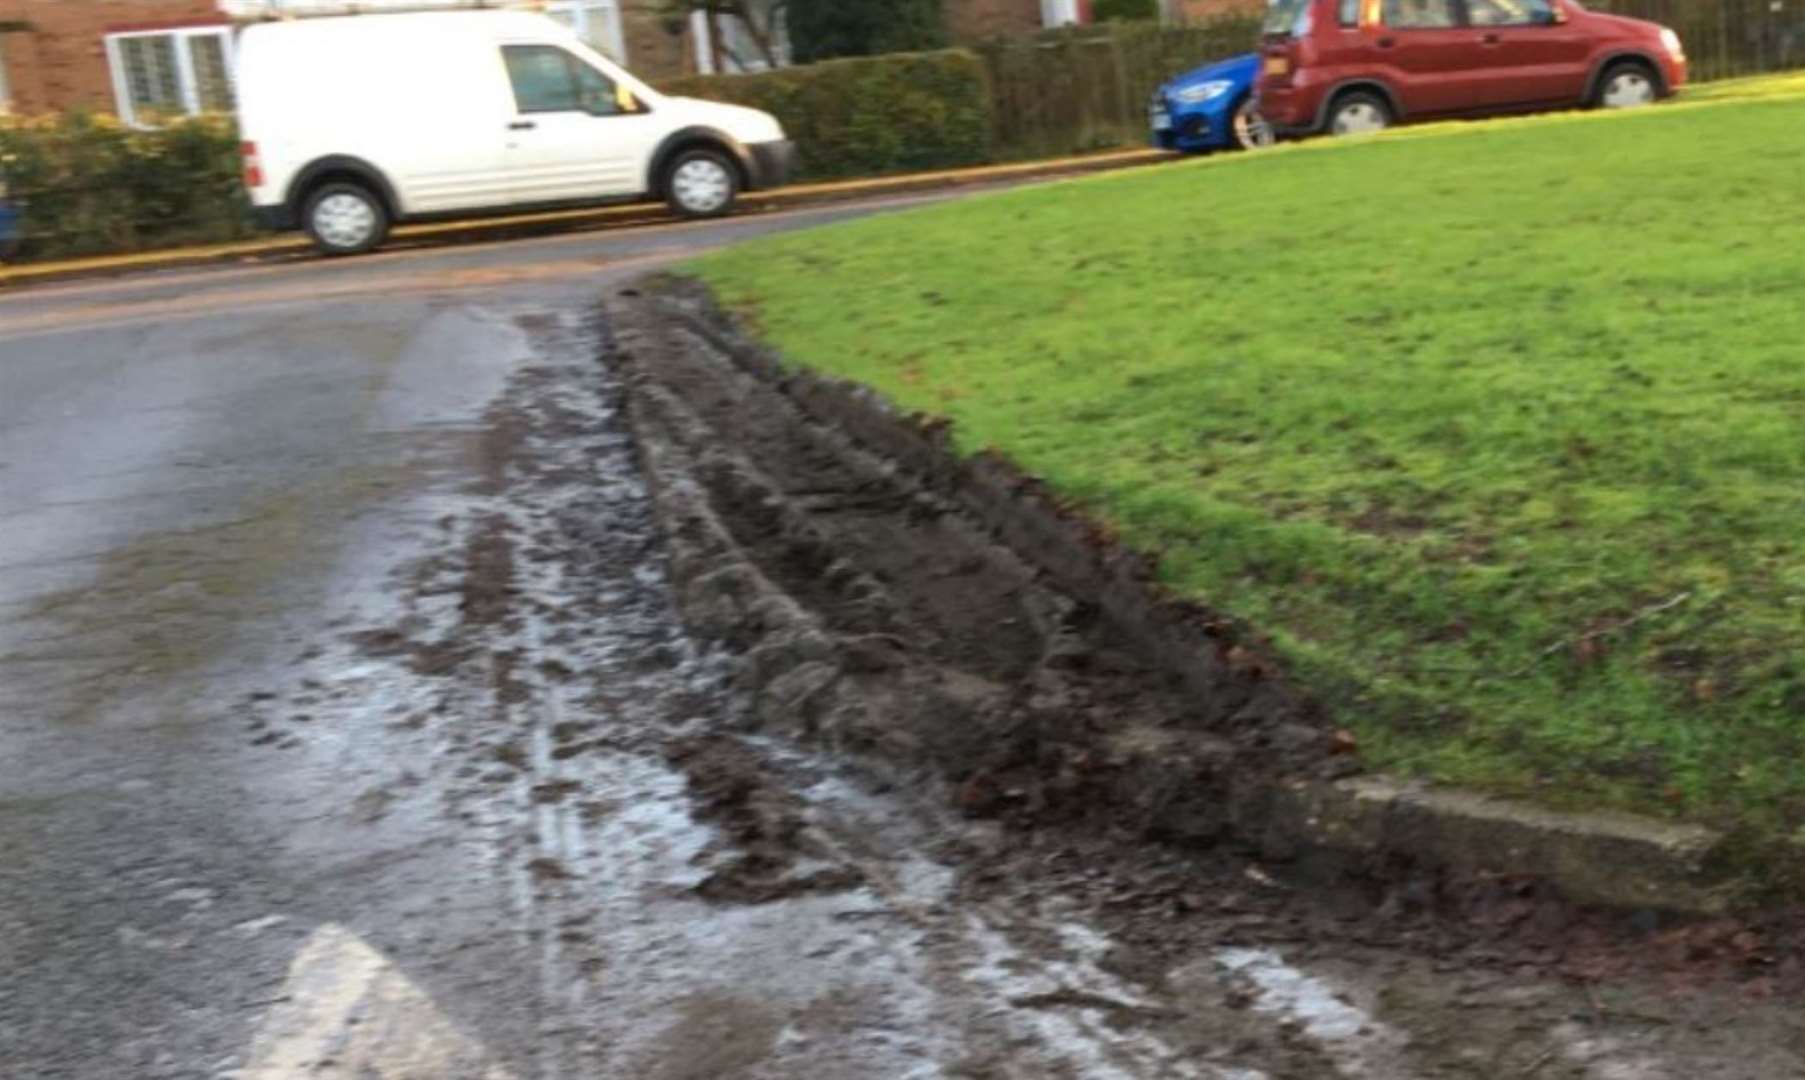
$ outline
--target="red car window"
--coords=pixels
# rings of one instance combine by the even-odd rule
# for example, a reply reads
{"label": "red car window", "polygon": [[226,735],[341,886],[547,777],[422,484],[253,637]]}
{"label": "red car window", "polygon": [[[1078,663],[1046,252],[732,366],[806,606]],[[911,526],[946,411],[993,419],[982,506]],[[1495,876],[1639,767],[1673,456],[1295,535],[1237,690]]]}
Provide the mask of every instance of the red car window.
{"label": "red car window", "polygon": [[1450,28],[1459,25],[1453,0],[1384,0],[1382,8],[1384,26],[1399,29],[1435,29]]}
{"label": "red car window", "polygon": [[1505,26],[1544,25],[1553,23],[1555,19],[1551,0],[1467,0],[1468,19],[1473,26]]}

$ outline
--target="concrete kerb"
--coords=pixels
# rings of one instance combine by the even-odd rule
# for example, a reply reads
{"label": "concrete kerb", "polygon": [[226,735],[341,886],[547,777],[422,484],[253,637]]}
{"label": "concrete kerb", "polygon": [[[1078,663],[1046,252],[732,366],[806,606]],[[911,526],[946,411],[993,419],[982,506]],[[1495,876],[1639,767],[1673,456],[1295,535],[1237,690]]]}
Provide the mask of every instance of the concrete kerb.
{"label": "concrete kerb", "polygon": [[[1276,857],[1370,862],[1391,857],[1464,875],[1523,876],[1547,881],[1574,902],[1623,909],[1653,909],[1703,915],[1727,911],[1743,894],[1740,882],[1723,871],[1725,838],[1711,829],[1620,814],[1560,812],[1466,791],[1422,786],[1379,774],[1328,781],[1265,776],[1233,777],[1210,796],[1235,839]],[[1070,595],[1090,598],[1153,659],[1195,693],[1209,693],[1216,684],[1238,631],[1159,590],[1147,563],[1102,538],[1094,525],[1061,505],[1038,483],[997,458],[962,460],[952,453],[945,425],[896,411],[870,389],[796,370],[742,331],[692,282],[676,286],[683,302],[666,305],[667,315],[788,397],[812,421],[841,431],[853,443],[922,478]],[[697,540],[717,530],[676,468],[663,468],[656,436],[647,450],[655,502],[671,531]],[[1168,772],[1152,788],[1183,793],[1158,831],[1183,837],[1198,802],[1196,761],[1181,752],[1165,756],[1155,747],[1139,766]],[[679,541],[672,565],[681,590],[691,568],[720,567],[718,546]],[[774,603],[799,624],[809,621],[805,613],[774,599],[775,586],[751,579],[741,619],[756,605],[768,619]],[[647,430],[649,406],[643,392],[629,395],[638,430]]]}
{"label": "concrete kerb", "polygon": [[[1174,155],[1161,151],[1135,150],[973,168],[916,173],[851,181],[798,185],[742,196],[743,212],[769,212],[881,196],[1041,178],[1053,178],[1135,167],[1170,160]],[[307,239],[291,234],[231,243],[0,266],[0,289],[62,280],[253,261],[264,262],[315,257]],[[544,236],[677,220],[657,204],[636,203],[589,208],[403,225],[393,231],[389,247],[395,250]]]}

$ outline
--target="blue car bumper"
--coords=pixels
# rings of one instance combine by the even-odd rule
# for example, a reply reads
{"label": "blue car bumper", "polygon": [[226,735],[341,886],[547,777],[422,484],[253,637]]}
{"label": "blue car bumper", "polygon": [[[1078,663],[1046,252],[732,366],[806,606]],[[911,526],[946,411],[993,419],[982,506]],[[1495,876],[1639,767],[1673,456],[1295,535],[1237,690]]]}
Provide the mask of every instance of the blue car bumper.
{"label": "blue car bumper", "polygon": [[1166,126],[1161,128],[1157,112],[1153,121],[1152,143],[1158,148],[1186,152],[1198,152],[1228,147],[1231,139],[1230,117],[1225,109],[1181,109],[1165,113]]}

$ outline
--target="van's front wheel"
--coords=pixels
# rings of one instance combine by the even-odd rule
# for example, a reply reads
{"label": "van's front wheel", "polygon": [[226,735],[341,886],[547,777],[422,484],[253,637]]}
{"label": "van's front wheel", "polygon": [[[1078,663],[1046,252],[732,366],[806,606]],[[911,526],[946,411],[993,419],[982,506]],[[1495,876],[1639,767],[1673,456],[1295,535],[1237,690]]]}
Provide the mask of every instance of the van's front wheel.
{"label": "van's front wheel", "polygon": [[717,217],[731,211],[739,192],[739,176],[732,163],[719,151],[698,148],[681,152],[671,163],[666,174],[664,185],[667,202],[673,211],[683,216],[693,218]]}
{"label": "van's front wheel", "polygon": [[390,225],[388,213],[380,198],[362,185],[348,182],[334,182],[323,185],[309,196],[303,215],[304,226],[318,249],[327,255],[347,255],[363,253],[376,248],[386,237]]}

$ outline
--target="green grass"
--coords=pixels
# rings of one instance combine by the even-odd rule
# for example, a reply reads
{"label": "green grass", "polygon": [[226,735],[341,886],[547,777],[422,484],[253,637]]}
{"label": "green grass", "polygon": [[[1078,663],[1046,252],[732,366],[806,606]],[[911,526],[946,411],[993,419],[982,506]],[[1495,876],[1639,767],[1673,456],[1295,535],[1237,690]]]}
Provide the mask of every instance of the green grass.
{"label": "green grass", "polygon": [[1158,554],[1170,585],[1266,630],[1297,677],[1336,707],[1372,764],[1555,802],[1655,810],[1771,833],[1805,813],[1805,106],[1805,79],[1744,80],[1656,110],[1439,126],[1039,187],[739,246],[693,267],[797,362],[872,384],[903,405],[953,418],[962,450],[994,446],[1110,522],[1136,547]]}

